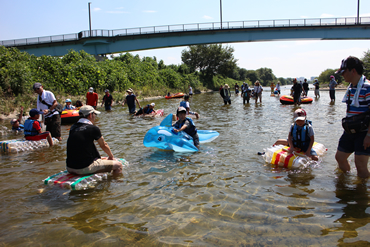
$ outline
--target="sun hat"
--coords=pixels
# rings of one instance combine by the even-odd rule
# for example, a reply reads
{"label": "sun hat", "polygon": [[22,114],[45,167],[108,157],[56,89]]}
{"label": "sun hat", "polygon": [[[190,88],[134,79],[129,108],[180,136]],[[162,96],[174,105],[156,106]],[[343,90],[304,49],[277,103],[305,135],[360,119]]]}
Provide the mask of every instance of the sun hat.
{"label": "sun hat", "polygon": [[108,88],[107,90],[106,88],[105,92],[109,92]]}
{"label": "sun hat", "polygon": [[37,115],[38,114],[42,114],[43,112],[38,110],[34,108],[35,109],[31,109],[29,112],[30,117],[33,117]]}
{"label": "sun hat", "polygon": [[306,115],[307,117],[306,111],[302,109],[297,109],[294,113],[294,121],[296,122],[298,120],[306,120]]}
{"label": "sun hat", "polygon": [[41,86],[42,88],[42,84],[40,83],[34,83],[33,88],[35,90],[40,88]]}
{"label": "sun hat", "polygon": [[90,87],[89,90],[90,93],[93,93],[94,90],[93,87]]}
{"label": "sun hat", "polygon": [[96,110],[91,106],[89,105],[84,105],[86,106],[82,106],[79,111],[79,114],[85,117],[92,113],[99,114],[100,114],[100,112]]}
{"label": "sun hat", "polygon": [[133,91],[130,87],[127,91],[126,89],[126,92],[133,93]]}
{"label": "sun hat", "polygon": [[[332,74],[330,77],[331,79],[334,78],[335,78]],[[344,70],[343,69],[343,71],[344,71]]]}
{"label": "sun hat", "polygon": [[155,103],[151,103],[150,105],[154,107],[155,107]]}
{"label": "sun hat", "polygon": [[19,120],[15,119],[12,119],[10,122],[11,126],[12,125]]}
{"label": "sun hat", "polygon": [[67,102],[72,103],[71,100],[72,99],[66,99],[65,103],[69,103]]}
{"label": "sun hat", "polygon": [[225,88],[229,88],[229,85],[227,84],[224,85]]}

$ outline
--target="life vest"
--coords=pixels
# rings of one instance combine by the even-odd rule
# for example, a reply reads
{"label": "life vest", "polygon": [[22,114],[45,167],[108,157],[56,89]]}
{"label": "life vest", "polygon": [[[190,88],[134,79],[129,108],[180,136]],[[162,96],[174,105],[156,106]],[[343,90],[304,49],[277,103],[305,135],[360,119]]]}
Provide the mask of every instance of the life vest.
{"label": "life vest", "polygon": [[31,119],[27,119],[24,124],[24,135],[27,136],[34,136],[39,134],[39,132],[35,129],[33,128],[33,124],[36,120],[38,123],[38,120]]}
{"label": "life vest", "polygon": [[307,151],[310,141],[309,133],[308,132],[309,126],[312,122],[308,120],[306,120],[304,126],[301,127],[299,126],[295,123],[293,127],[292,133],[293,141],[293,146],[297,148],[300,148],[303,152]]}
{"label": "life vest", "polygon": [[147,105],[147,110],[146,108],[145,114],[151,114],[149,113],[153,112],[153,110],[152,108],[151,110],[149,105]]}
{"label": "life vest", "polygon": [[[186,133],[191,136],[194,136],[197,132],[197,130],[192,119],[187,117],[186,116],[186,120],[188,120],[190,124],[191,125],[187,127],[184,131]],[[184,125],[185,121],[185,120],[181,123],[179,123],[179,121],[175,123],[174,127],[177,129],[179,129]]]}
{"label": "life vest", "polygon": [[180,107],[184,107],[186,110],[186,101],[181,101],[180,103]]}

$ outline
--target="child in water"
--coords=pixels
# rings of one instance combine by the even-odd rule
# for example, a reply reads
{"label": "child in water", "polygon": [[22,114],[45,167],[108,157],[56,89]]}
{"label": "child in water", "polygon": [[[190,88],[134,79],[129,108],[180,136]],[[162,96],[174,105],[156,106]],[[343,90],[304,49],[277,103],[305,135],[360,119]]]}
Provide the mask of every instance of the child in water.
{"label": "child in water", "polygon": [[183,107],[179,107],[176,114],[179,119],[173,126],[174,128],[174,132],[179,133],[177,132],[183,131],[189,135],[193,138],[194,146],[196,146],[199,150],[199,137],[197,133],[197,130],[191,118],[186,117],[186,109]]}
{"label": "child in water", "polygon": [[197,119],[198,117],[199,119],[199,114],[196,112],[194,112],[190,111],[189,95],[185,95],[184,97],[184,101],[182,101],[180,102],[180,106],[185,108],[187,112],[187,115],[195,115]]}
{"label": "child in water", "polygon": [[317,153],[312,149],[314,141],[314,132],[310,121],[306,119],[307,117],[305,110],[301,109],[297,109],[294,113],[294,123],[291,125],[288,138],[287,140],[283,139],[278,139],[274,145],[288,145],[290,148],[287,154],[291,154],[295,151],[300,152],[304,152],[306,156],[310,157],[313,160],[317,161],[318,159]]}

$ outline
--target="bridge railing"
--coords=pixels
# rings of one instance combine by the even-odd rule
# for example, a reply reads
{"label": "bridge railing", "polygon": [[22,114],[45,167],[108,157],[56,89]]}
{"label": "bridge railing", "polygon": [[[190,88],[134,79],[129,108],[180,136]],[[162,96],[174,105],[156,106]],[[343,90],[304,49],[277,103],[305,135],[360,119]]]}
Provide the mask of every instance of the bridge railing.
{"label": "bridge railing", "polygon": [[123,36],[140,35],[160,33],[181,32],[195,31],[216,30],[239,29],[268,28],[295,27],[306,27],[310,26],[314,27],[323,26],[361,25],[366,25],[370,24],[370,17],[360,17],[358,21],[356,17],[344,17],[340,18],[324,18],[302,19],[291,19],[269,20],[236,21],[224,22],[197,23],[189,24],[168,25],[147,27],[131,28],[112,30],[92,30],[82,31],[78,33],[41,37],[20,39],[0,41],[0,45],[7,47],[30,45],[48,43],[70,41],[93,37],[106,37]]}

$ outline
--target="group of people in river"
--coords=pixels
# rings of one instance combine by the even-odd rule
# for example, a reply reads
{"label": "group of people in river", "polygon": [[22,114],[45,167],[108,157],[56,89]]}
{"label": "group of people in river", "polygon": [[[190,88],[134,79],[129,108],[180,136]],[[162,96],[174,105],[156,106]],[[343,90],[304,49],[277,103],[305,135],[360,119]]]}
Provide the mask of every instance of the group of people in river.
{"label": "group of people in river", "polygon": [[[355,156],[354,160],[358,176],[366,178],[370,176],[367,166],[370,154],[370,81],[365,78],[363,62],[356,57],[351,56],[342,60],[341,66],[336,73],[343,76],[344,80],[350,83],[342,102],[347,104],[346,117],[342,120],[344,131],[339,140],[337,151],[335,155],[339,167],[343,172],[347,172],[351,169],[347,158],[354,152]],[[117,175],[122,172],[122,164],[115,159],[108,145],[105,141],[98,127],[94,125],[96,117],[100,112],[96,110],[97,99],[90,87],[85,106],[79,105],[79,113],[81,117],[71,128],[67,142],[67,156],[66,165],[69,172],[80,175],[90,174],[100,172],[112,172]],[[52,92],[43,89],[42,83],[35,83],[32,88],[37,95],[37,107],[28,112],[30,116],[25,122],[23,126],[20,124],[23,112],[23,107],[19,118],[11,120],[12,128],[19,129],[23,127],[26,140],[34,140],[47,139],[51,147],[53,137],[61,141],[60,120],[61,108]],[[317,156],[312,149],[314,138],[314,133],[311,123],[307,119],[307,113],[302,109],[297,109],[294,113],[294,122],[291,126],[287,140],[283,139],[278,140],[275,144],[281,144],[290,146],[289,152],[296,150],[303,151],[309,157],[316,161]],[[184,131],[193,137],[194,145],[199,147],[199,141],[195,124],[188,114],[194,115],[198,118],[200,114],[190,111],[189,95],[185,95],[177,110],[178,121],[173,125],[175,132]],[[140,103],[134,94],[132,89],[127,89],[128,94],[122,105],[128,104],[130,114],[136,114],[135,101],[143,113],[149,112],[154,109],[154,102],[141,109]],[[262,103],[261,95],[263,90],[260,84],[257,80],[252,91],[247,84],[243,83],[241,87],[243,102],[248,101],[253,94],[257,103],[258,97]],[[219,89],[225,105],[231,103],[231,95],[229,86],[226,84]],[[304,90],[304,95],[308,95],[308,88],[297,83],[295,78],[293,88],[293,97],[298,101],[295,91],[301,95],[301,90]],[[108,159],[102,159],[93,141],[97,141],[102,150],[108,155]],[[46,132],[41,132],[41,124],[38,120],[40,115],[43,116],[46,127]],[[337,84],[333,75],[329,87],[334,91]],[[316,96],[320,97],[318,90],[319,85],[316,79],[314,83]],[[109,95],[109,90],[105,91],[107,97],[102,102],[113,100]],[[71,102],[67,99],[65,109],[71,107]],[[330,92],[331,99],[335,101],[335,94]],[[235,90],[240,88],[235,84]],[[279,88],[277,84],[275,89]]]}

